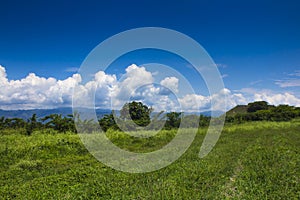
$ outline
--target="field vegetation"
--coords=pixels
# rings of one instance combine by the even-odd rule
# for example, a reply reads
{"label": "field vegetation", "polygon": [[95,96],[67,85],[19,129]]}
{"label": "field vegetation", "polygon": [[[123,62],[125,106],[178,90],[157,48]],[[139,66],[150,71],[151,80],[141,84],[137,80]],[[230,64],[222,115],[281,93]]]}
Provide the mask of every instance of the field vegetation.
{"label": "field vegetation", "polygon": [[[246,120],[245,116],[259,114],[263,111],[274,113],[275,107],[269,107],[237,115],[231,115],[226,119],[226,123],[220,138],[213,150],[205,157],[200,159],[198,154],[207,130],[208,117],[202,116],[199,123],[201,125],[191,146],[179,159],[170,165],[160,170],[148,173],[133,174],[118,171],[106,166],[94,158],[87,150],[80,139],[80,134],[75,134],[72,116],[53,115],[42,120],[33,115],[28,121],[2,118],[0,134],[0,199],[250,199],[300,199],[300,119],[297,115],[298,108],[283,106],[283,115],[294,117],[280,120],[276,118],[265,120]],[[121,148],[134,152],[149,152],[159,149],[168,143],[177,134],[177,129],[169,124],[177,124],[181,114],[172,113],[165,119],[168,126],[156,134],[156,130],[131,130],[138,134],[153,135],[152,137],[133,137],[113,127],[114,122],[103,132],[113,143]],[[192,128],[193,120],[191,120],[191,127],[187,127],[187,131]],[[140,124],[144,124],[143,120],[138,119]],[[146,115],[142,115],[144,119],[149,120]],[[294,114],[289,113],[288,109]]]}
{"label": "field vegetation", "polygon": [[[154,172],[143,174],[133,174],[117,171],[106,166],[95,159],[84,147],[78,135],[70,132],[63,134],[54,130],[42,131],[34,131],[31,136],[27,136],[17,131],[12,130],[1,132],[0,147],[1,167],[0,174],[0,196],[4,199],[133,199],[299,199],[300,195],[300,120],[294,120],[287,122],[249,122],[237,125],[227,125],[224,130],[218,143],[209,155],[202,159],[197,156],[205,134],[206,128],[200,128],[192,145],[180,159],[167,167]],[[165,130],[153,137],[146,139],[138,139],[130,137],[119,131],[110,131],[106,133],[111,140],[120,147],[131,151],[142,152],[153,151],[164,145],[176,134],[176,130]]]}

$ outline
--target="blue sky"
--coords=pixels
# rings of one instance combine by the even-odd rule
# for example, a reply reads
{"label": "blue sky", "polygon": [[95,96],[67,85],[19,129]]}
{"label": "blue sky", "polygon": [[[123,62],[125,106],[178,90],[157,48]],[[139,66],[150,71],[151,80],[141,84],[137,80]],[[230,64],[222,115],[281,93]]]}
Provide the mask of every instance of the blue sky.
{"label": "blue sky", "polygon": [[[81,1],[77,2],[69,1],[11,1],[1,2],[1,11],[0,24],[1,28],[0,41],[0,63],[5,69],[8,81],[25,79],[29,73],[33,73],[37,76],[46,78],[53,77],[57,80],[66,80],[74,74],[90,51],[102,41],[115,34],[133,28],[153,26],[173,29],[189,36],[201,44],[219,67],[225,86],[233,94],[242,94],[248,101],[260,99],[268,100],[275,104],[288,103],[300,105],[299,81],[300,59],[300,1],[185,1],[181,0],[165,1],[139,1],[135,0],[123,1]],[[120,70],[115,72],[117,76],[125,72],[126,67],[134,63],[138,65],[148,59],[146,55],[138,55],[133,57],[128,56],[127,60],[120,62]],[[14,104],[15,99],[19,106],[23,97],[17,97],[13,100],[0,100],[1,108],[18,108],[7,104]],[[161,55],[160,60],[168,59],[168,55]],[[286,94],[293,95],[290,99],[283,98]],[[260,98],[254,97],[257,92],[261,94]],[[147,54],[151,57],[156,54]]]}

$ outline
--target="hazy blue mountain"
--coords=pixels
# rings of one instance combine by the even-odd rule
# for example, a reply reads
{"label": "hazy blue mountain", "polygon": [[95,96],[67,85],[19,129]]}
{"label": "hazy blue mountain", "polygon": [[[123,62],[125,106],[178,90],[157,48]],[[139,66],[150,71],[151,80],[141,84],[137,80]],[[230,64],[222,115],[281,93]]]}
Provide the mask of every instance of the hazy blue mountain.
{"label": "hazy blue mountain", "polygon": [[[23,110],[1,110],[0,108],[0,117],[3,116],[6,118],[19,118],[26,119],[30,118],[33,114],[36,114],[38,118],[43,117],[52,114],[60,114],[64,116],[66,116],[70,114],[72,114],[72,108],[70,107],[63,107],[65,108],[46,109],[41,109]],[[98,117],[102,117],[103,115],[111,113],[111,110],[105,109],[98,109],[97,108],[96,113]]]}
{"label": "hazy blue mountain", "polygon": [[[66,116],[70,114],[72,114],[72,108],[70,107],[62,107],[64,108],[46,109],[42,109],[22,110],[1,110],[0,108],[0,117],[4,116],[6,118],[18,118],[27,119],[31,117],[34,113],[37,114],[37,117],[43,117],[52,114],[60,114],[64,116]],[[96,113],[99,119],[100,118],[106,114],[110,114],[111,112],[111,110],[107,109],[96,109]],[[211,112],[209,111],[204,111],[206,112],[201,112],[200,114],[207,116],[211,116]],[[219,116],[224,113],[220,111],[220,112],[215,113],[218,114],[215,116]],[[199,114],[199,113],[185,113],[185,115],[194,114],[200,115]],[[118,111],[114,112],[118,115],[119,115],[119,112]]]}

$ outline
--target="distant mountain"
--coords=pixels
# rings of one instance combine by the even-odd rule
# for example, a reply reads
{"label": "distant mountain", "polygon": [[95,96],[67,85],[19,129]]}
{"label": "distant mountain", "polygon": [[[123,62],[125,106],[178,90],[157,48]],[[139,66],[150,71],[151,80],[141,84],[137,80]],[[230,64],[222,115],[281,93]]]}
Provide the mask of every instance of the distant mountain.
{"label": "distant mountain", "polygon": [[[28,119],[34,114],[36,114],[38,118],[41,118],[47,116],[51,114],[61,114],[62,116],[66,116],[70,114],[72,114],[72,108],[70,107],[62,107],[64,108],[46,109],[41,109],[21,110],[1,110],[0,108],[0,117],[4,116],[6,118],[17,118]],[[96,115],[100,118],[106,114],[110,114],[112,110],[108,109],[96,109]],[[205,112],[197,113],[185,113],[185,115],[196,114],[198,115],[201,114],[205,116],[211,116],[211,111],[203,111]],[[219,116],[224,113],[220,111],[216,111],[214,117]],[[116,114],[119,115],[119,113],[120,112],[116,111]]]}
{"label": "distant mountain", "polygon": [[[60,114],[64,116],[66,116],[70,114],[72,114],[72,108],[70,107],[61,107],[63,108],[47,109],[43,109],[21,110],[1,110],[0,108],[0,117],[4,116],[6,118],[17,118],[28,119],[34,114],[36,114],[38,118],[39,118],[52,114]],[[259,101],[255,102],[252,102],[247,105],[238,105],[226,112],[226,116],[234,116],[237,114],[246,114],[248,113],[248,109],[251,108],[257,110],[267,110],[272,109],[276,106],[272,105],[271,105],[264,101]],[[211,111],[204,111],[202,112],[185,112],[184,115],[201,115],[199,114],[206,116],[218,117],[224,114],[224,112],[220,111],[216,111],[212,114]],[[112,110],[108,109],[96,109],[96,114],[99,120],[101,118],[106,114],[110,114]],[[84,113],[87,111],[89,112],[94,110],[89,109],[85,110],[86,109],[78,109]],[[121,113],[119,111],[115,111],[116,115],[118,115]],[[157,115],[157,112],[152,113]]]}
{"label": "distant mountain", "polygon": [[[28,119],[34,114],[36,114],[38,118],[44,117],[51,114],[61,114],[62,116],[66,116],[70,114],[72,114],[72,108],[70,107],[62,107],[64,108],[46,109],[40,109],[22,110],[1,110],[0,108],[0,117],[3,116],[6,118],[17,118]],[[111,110],[107,109],[96,109],[96,112],[97,116],[101,118],[103,115],[111,113]]]}
{"label": "distant mountain", "polygon": [[214,111],[214,113],[211,112],[213,111],[203,111],[201,112],[184,112],[184,115],[201,115],[209,117],[211,116],[212,117],[218,117],[224,114],[224,112],[222,111]]}
{"label": "distant mountain", "polygon": [[224,112],[222,111],[214,111],[214,113],[213,113],[210,111],[206,111],[199,113],[205,116],[218,117],[224,114]]}
{"label": "distant mountain", "polygon": [[288,105],[277,105],[279,106],[270,105],[268,102],[264,101],[254,101],[256,102],[251,102],[247,104],[249,105],[238,105],[225,113],[227,114],[225,115],[230,116],[234,116],[237,114],[242,114],[253,113],[257,111],[264,110],[272,110],[276,108],[277,107],[284,106],[292,108],[293,109],[298,107],[296,107]]}
{"label": "distant mountain", "polygon": [[247,113],[248,105],[238,105],[236,106],[230,110],[226,112],[226,116],[233,116],[237,114],[243,114]]}

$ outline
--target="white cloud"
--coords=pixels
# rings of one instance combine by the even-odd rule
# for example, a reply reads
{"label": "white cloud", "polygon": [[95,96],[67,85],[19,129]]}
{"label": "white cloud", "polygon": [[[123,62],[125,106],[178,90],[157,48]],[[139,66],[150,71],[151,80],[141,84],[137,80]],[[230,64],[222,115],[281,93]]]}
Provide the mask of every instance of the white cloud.
{"label": "white cloud", "polygon": [[284,79],[278,80],[275,81],[275,84],[280,85],[278,86],[282,88],[293,87],[300,87],[300,78],[299,80],[300,74],[300,70],[296,70],[294,73],[288,74],[288,77]]}
{"label": "white cloud", "polygon": [[262,80],[258,80],[250,82],[250,84],[251,86],[256,85],[262,82]]}
{"label": "white cloud", "polygon": [[8,79],[7,81],[7,76],[6,71],[4,67],[0,65],[0,85],[2,85],[6,83],[7,83]]}
{"label": "white cloud", "polygon": [[183,110],[186,111],[196,111],[200,110],[201,112],[204,111],[212,110],[222,111],[226,111],[237,105],[242,104],[247,104],[248,102],[246,98],[240,93],[232,93],[229,89],[225,88],[218,93],[217,93],[210,96],[205,96],[194,94],[190,94],[186,95],[182,98],[178,99],[181,104]]}
{"label": "white cloud", "polygon": [[254,100],[257,101],[266,101],[271,104],[274,105],[285,104],[297,106],[300,106],[300,99],[295,96],[294,95],[287,92],[286,93],[280,94],[269,94],[265,93],[255,94],[254,96]]}
{"label": "white cloud", "polygon": [[[97,72],[91,80],[83,85],[81,83],[81,76],[78,74],[74,74],[66,79],[62,80],[58,80],[54,78],[48,78],[40,77],[32,73],[20,80],[8,80],[5,68],[0,65],[0,109],[20,109],[43,108],[49,108],[71,106],[74,87],[77,88],[74,96],[81,97],[77,99],[76,104],[82,106],[94,106],[104,108],[111,108],[111,102],[113,102],[113,109],[119,109],[126,102],[130,100],[136,100],[141,101],[148,105],[153,107],[157,111],[164,110],[171,111],[206,111],[211,109],[223,111],[231,108],[239,104],[246,104],[250,102],[263,100],[275,105],[282,104],[287,104],[296,106],[300,106],[300,99],[293,94],[288,92],[281,93],[268,90],[258,90],[254,88],[246,88],[236,91],[232,91],[226,88],[218,93],[211,96],[206,96],[198,94],[188,94],[182,95],[181,91],[178,90],[180,82],[178,78],[174,77],[166,77],[158,82],[162,85],[153,84],[155,79],[153,74],[142,67],[133,64],[128,67],[125,74],[118,81],[116,75],[107,74],[102,71]],[[165,88],[170,89],[167,93]],[[226,98],[226,104],[223,103]]]}
{"label": "white cloud", "polygon": [[178,93],[178,85],[179,81],[178,78],[174,77],[167,77],[161,81],[160,84],[170,90],[175,93]]}
{"label": "white cloud", "polygon": [[196,111],[201,111],[208,110],[208,109],[210,106],[210,98],[205,96],[194,94],[187,94],[189,95],[185,95],[182,99],[181,97],[179,100],[181,106],[181,110],[183,111],[187,111],[191,112]]}
{"label": "white cloud", "polygon": [[1,66],[0,69],[0,109],[20,109],[43,108],[49,108],[61,106],[70,105],[71,100],[72,92],[74,85],[81,81],[80,76],[81,75],[75,74],[71,77],[70,77],[65,80],[58,80],[58,81],[54,78],[46,78],[37,76],[33,73],[31,73],[26,77],[22,79],[18,80],[7,80],[6,75],[5,68]]}
{"label": "white cloud", "polygon": [[81,76],[78,74],[74,74],[73,76],[68,78],[64,80],[59,80],[54,82],[49,88],[45,88],[46,91],[45,92],[46,96],[53,102],[59,104],[67,105],[71,103],[73,89],[77,84],[81,82]]}
{"label": "white cloud", "polygon": [[[270,90],[257,90],[253,88],[245,88],[238,91],[233,92],[226,88],[218,93],[211,96],[205,96],[194,94],[190,94],[183,97],[183,98],[178,99],[184,111],[197,111],[198,108],[201,111],[205,111],[213,109],[213,110],[226,111],[232,108],[237,105],[245,105],[250,102],[257,101],[266,101],[270,104],[273,105],[286,104],[300,107],[300,98],[296,97],[295,95],[288,92],[282,93],[277,93]],[[226,96],[226,101],[223,100]]]}
{"label": "white cloud", "polygon": [[220,76],[223,78],[225,78],[229,76],[228,74],[224,74]]}
{"label": "white cloud", "polygon": [[71,96],[72,94],[77,98],[72,98],[75,102],[74,106],[75,105],[78,107],[95,107],[93,106],[104,108],[110,106],[110,98],[113,91],[117,84],[117,80],[116,75],[112,75],[106,74],[102,71],[98,71],[94,76],[92,80],[83,85],[81,84],[77,85],[73,85],[75,86],[74,95],[71,91]]}
{"label": "white cloud", "polygon": [[281,87],[283,88],[290,87],[299,87],[300,85],[300,79],[287,79],[285,80],[277,80],[275,83]]}
{"label": "white cloud", "polygon": [[247,101],[247,102],[260,101],[266,101],[270,104],[274,105],[285,104],[296,106],[300,106],[300,98],[289,92],[285,92],[281,93],[266,89],[260,90],[253,88],[244,88],[240,90],[239,91],[246,97]]}
{"label": "white cloud", "polygon": [[225,64],[220,63],[216,63],[216,66],[219,68],[227,68],[227,65]]}
{"label": "white cloud", "polygon": [[133,64],[126,68],[126,73],[121,79],[118,83],[117,87],[114,89],[113,93],[113,97],[127,101],[128,99],[136,89],[145,85],[153,83],[154,78],[153,78],[152,74],[143,67],[138,67],[137,65]]}
{"label": "white cloud", "polygon": [[296,70],[294,73],[288,74],[291,76],[296,76],[300,77],[300,70]]}
{"label": "white cloud", "polygon": [[70,67],[64,70],[67,72],[71,72],[76,73],[79,71],[79,68],[75,67]]}

